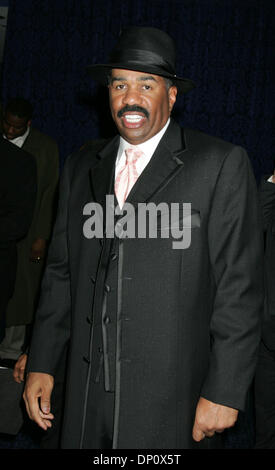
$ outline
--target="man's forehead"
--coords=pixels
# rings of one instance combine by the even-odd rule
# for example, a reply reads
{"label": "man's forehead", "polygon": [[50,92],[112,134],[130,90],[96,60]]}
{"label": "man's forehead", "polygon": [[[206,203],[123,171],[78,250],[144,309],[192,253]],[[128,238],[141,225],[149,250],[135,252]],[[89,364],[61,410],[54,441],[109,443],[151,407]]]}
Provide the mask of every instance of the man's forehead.
{"label": "man's forehead", "polygon": [[20,117],[13,113],[9,111],[6,111],[4,114],[4,120],[9,124],[15,124],[19,126],[25,126],[28,121],[28,119],[26,118]]}
{"label": "man's forehead", "polygon": [[135,71],[126,69],[112,69],[111,71],[111,75],[112,81],[117,80],[135,80],[140,81],[151,80],[153,81],[160,82],[164,79],[163,78],[157,75],[146,72]]}

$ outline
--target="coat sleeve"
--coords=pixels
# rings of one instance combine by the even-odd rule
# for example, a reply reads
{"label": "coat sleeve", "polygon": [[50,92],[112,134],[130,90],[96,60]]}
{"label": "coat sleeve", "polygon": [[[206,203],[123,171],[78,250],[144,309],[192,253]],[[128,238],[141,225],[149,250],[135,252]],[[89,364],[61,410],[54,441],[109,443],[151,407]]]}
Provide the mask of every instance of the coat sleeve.
{"label": "coat sleeve", "polygon": [[69,263],[68,252],[67,226],[68,212],[68,204],[70,193],[70,158],[68,158],[62,173],[60,184],[60,193],[56,220],[48,253],[47,263],[42,282],[41,291],[38,308],[36,312],[27,368],[28,372],[42,372],[55,375],[59,362],[64,358],[70,336],[71,304]]}
{"label": "coat sleeve", "polygon": [[260,203],[262,214],[263,228],[266,232],[272,224],[275,212],[275,184],[266,180],[270,177],[266,176],[261,179],[259,190],[259,195]]}
{"label": "coat sleeve", "polygon": [[246,395],[253,378],[256,365],[260,333],[261,316],[263,305],[263,246],[261,220],[256,184],[246,152],[241,147],[235,147],[225,158],[216,185],[211,208],[208,229],[208,239],[209,253],[216,290],[212,316],[210,324],[211,349],[209,369],[200,394],[210,401],[241,410],[245,410]]}
{"label": "coat sleeve", "polygon": [[269,176],[264,176],[261,181],[259,188],[259,195],[262,214],[264,235],[265,237],[265,301],[262,334],[262,338],[265,344],[269,349],[274,350],[275,348],[275,330],[274,326],[275,316],[275,292],[274,288],[275,270],[275,220],[275,184],[268,181]]}
{"label": "coat sleeve", "polygon": [[59,154],[57,145],[54,143],[48,144],[48,154],[47,163],[46,174],[44,174],[45,185],[42,196],[35,228],[34,239],[40,238],[42,239],[49,240],[51,233],[54,216],[55,200],[56,192],[59,176]]}
{"label": "coat sleeve", "polygon": [[6,178],[6,188],[2,197],[0,209],[0,242],[17,241],[25,236],[31,224],[34,209],[37,187],[37,179],[36,164],[34,158],[29,154],[16,147],[13,149],[8,149],[7,154],[7,158],[11,158],[14,162],[14,166],[11,171],[9,165],[7,174],[3,171],[2,177]]}

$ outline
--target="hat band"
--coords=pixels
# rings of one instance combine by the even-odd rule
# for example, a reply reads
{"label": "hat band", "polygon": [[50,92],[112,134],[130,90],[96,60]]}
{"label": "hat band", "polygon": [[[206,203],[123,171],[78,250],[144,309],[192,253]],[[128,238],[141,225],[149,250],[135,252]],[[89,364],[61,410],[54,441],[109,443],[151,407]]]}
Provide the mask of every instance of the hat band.
{"label": "hat band", "polygon": [[143,65],[153,66],[158,68],[162,68],[166,72],[172,75],[175,75],[175,72],[171,64],[167,62],[160,56],[151,51],[135,49],[118,49],[112,53],[110,58],[110,62],[120,64],[124,63],[126,68],[127,67],[135,64],[145,66]]}

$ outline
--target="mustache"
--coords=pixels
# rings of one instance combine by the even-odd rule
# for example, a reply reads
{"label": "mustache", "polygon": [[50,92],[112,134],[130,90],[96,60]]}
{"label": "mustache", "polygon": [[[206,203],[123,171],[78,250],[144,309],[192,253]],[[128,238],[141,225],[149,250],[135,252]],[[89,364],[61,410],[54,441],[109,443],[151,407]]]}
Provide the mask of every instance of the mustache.
{"label": "mustache", "polygon": [[144,114],[146,118],[149,118],[149,112],[144,108],[140,106],[136,105],[131,105],[133,106],[127,105],[126,105],[120,110],[119,110],[117,114],[118,118],[121,118],[124,113],[129,112],[140,112]]}

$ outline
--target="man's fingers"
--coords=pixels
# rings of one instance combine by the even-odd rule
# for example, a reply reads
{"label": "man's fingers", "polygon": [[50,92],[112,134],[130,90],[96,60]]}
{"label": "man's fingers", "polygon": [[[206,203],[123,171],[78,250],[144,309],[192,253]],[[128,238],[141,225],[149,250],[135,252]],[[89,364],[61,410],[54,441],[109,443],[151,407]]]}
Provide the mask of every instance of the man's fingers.
{"label": "man's fingers", "polygon": [[26,400],[25,397],[24,398],[26,405],[27,412],[31,420],[35,421],[37,425],[41,427],[44,431],[48,429],[47,420],[43,419],[40,414],[40,408],[39,410],[38,400]]}
{"label": "man's fingers", "polygon": [[212,402],[202,397],[199,400],[197,407],[196,412],[193,430],[193,439],[198,442],[205,437],[211,437],[216,433],[214,432],[221,433],[226,429],[233,426],[237,419],[238,414],[238,410],[222,405]]}
{"label": "man's fingers", "polygon": [[214,431],[206,429],[201,429],[199,426],[195,425],[194,424],[192,436],[195,441],[198,442],[202,440],[206,437],[210,438],[213,437],[216,431]]}
{"label": "man's fingers", "polygon": [[52,376],[48,374],[38,373],[29,373],[28,376],[23,397],[25,401],[26,407],[29,417],[39,425],[42,429],[46,430],[52,426],[51,420],[55,417],[53,415],[50,411],[51,403],[50,401],[54,380]]}
{"label": "man's fingers", "polygon": [[18,367],[14,369],[13,376],[15,381],[19,383],[23,382],[24,381],[25,369],[24,367]]}
{"label": "man's fingers", "polygon": [[196,442],[198,442],[204,439],[206,434],[201,430],[199,426],[195,425],[197,424],[195,423],[192,434],[193,438]]}
{"label": "man's fingers", "polygon": [[39,414],[41,418],[43,421],[43,423],[48,427],[46,428],[52,427],[52,422],[50,422],[54,419],[54,415],[52,413],[46,414],[45,414],[40,410],[39,409]]}
{"label": "man's fingers", "polygon": [[19,379],[22,383],[24,381],[25,369],[26,368],[22,367],[19,369]]}
{"label": "man's fingers", "polygon": [[209,431],[205,433],[205,436],[209,438],[213,437],[216,431]]}
{"label": "man's fingers", "polygon": [[54,415],[51,413],[48,414],[44,414],[40,409],[39,412],[40,416],[44,419],[50,420],[54,419]]}
{"label": "man's fingers", "polygon": [[22,354],[17,361],[14,367],[13,373],[13,377],[16,382],[19,383],[23,382],[25,377],[25,371],[27,359],[27,354]]}
{"label": "man's fingers", "polygon": [[41,395],[40,404],[42,412],[49,415],[51,407],[50,398],[48,395]]}

